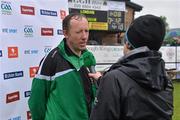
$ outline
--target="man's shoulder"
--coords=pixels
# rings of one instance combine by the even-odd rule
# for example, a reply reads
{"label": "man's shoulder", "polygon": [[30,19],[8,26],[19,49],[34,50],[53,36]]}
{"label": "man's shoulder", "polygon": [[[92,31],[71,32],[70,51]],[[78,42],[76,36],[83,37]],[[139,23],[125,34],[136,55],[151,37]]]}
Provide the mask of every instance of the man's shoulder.
{"label": "man's shoulder", "polygon": [[59,54],[59,50],[58,47],[53,48],[49,53],[48,52],[47,58],[53,58],[57,55]]}

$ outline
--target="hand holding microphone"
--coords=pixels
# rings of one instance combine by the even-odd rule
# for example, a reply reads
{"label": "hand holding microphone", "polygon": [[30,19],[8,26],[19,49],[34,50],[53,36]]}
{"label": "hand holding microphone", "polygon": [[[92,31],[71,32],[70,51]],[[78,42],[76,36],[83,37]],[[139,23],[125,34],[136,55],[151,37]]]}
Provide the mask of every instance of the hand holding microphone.
{"label": "hand holding microphone", "polygon": [[98,80],[99,77],[101,77],[101,73],[100,72],[96,72],[95,68],[96,62],[94,55],[90,52],[87,52],[84,57],[84,66],[88,67],[90,74],[89,72],[89,77],[94,79],[97,80]]}

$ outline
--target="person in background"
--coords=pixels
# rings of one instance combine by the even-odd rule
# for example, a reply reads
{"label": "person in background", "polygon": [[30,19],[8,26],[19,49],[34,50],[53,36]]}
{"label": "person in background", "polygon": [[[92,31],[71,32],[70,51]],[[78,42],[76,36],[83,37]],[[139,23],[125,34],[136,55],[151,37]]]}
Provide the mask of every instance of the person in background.
{"label": "person in background", "polygon": [[[32,120],[88,120],[93,102],[94,98],[93,89],[92,83],[88,75],[88,70],[86,64],[90,65],[92,63],[85,63],[88,59],[87,59],[89,55],[93,55],[86,48],[86,44],[88,40],[89,32],[88,23],[87,18],[83,15],[76,13],[67,15],[63,21],[63,33],[65,37],[56,48],[55,48],[41,61],[38,72],[36,76],[33,80],[31,91],[31,95],[28,102],[30,110],[32,116]],[[94,59],[94,56],[89,58]]]}
{"label": "person in background", "polygon": [[171,120],[173,113],[173,86],[171,81],[168,77],[165,70],[165,63],[159,50],[163,42],[165,34],[165,26],[161,18],[153,15],[144,15],[134,20],[127,31],[125,35],[124,52],[124,56],[116,63],[111,66],[110,69],[102,75],[98,73],[94,74],[90,73],[89,76],[95,79],[100,79],[100,83],[99,88],[97,92],[97,98],[95,98],[95,103],[89,120]]}

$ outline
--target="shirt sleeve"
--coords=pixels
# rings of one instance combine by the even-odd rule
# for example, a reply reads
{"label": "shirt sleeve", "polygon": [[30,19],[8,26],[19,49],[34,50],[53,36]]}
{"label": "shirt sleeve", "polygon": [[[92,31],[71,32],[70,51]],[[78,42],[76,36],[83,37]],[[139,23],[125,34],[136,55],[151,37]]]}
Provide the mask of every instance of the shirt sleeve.
{"label": "shirt sleeve", "polygon": [[54,71],[55,66],[52,58],[51,55],[49,55],[40,62],[40,64],[38,72],[36,76],[33,80],[31,88],[31,93],[30,97],[28,101],[29,108],[31,113],[31,116],[33,120],[44,120],[46,112],[47,107],[46,109],[48,98],[50,93],[50,89],[52,84],[52,80],[51,80],[53,75],[55,74]]}
{"label": "shirt sleeve", "polygon": [[120,89],[118,83],[118,79],[117,81],[116,75],[114,75],[110,72],[104,75],[101,79],[100,85],[98,90],[96,99],[95,100],[94,105],[90,118],[90,120],[116,120],[120,118]]}
{"label": "shirt sleeve", "polygon": [[31,94],[30,98],[28,102],[31,114],[33,120],[44,120],[45,115],[46,111],[46,105],[48,97],[48,93],[50,88],[50,82],[38,78],[34,78],[33,81],[32,85]]}

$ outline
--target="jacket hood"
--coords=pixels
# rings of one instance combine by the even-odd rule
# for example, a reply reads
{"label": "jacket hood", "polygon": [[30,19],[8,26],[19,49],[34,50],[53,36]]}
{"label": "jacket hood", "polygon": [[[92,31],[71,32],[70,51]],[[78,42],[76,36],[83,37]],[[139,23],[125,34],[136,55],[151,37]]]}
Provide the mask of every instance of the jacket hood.
{"label": "jacket hood", "polygon": [[165,89],[167,84],[167,79],[168,79],[166,74],[164,65],[165,65],[163,60],[161,57],[161,53],[157,51],[152,51],[150,50],[146,47],[141,47],[131,51],[126,55],[119,60],[118,62],[113,65],[110,69],[118,68],[120,70],[143,87],[147,89],[160,90]]}

